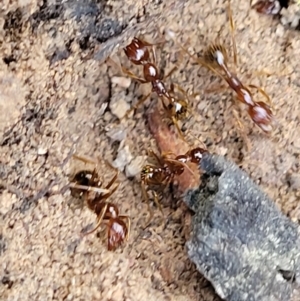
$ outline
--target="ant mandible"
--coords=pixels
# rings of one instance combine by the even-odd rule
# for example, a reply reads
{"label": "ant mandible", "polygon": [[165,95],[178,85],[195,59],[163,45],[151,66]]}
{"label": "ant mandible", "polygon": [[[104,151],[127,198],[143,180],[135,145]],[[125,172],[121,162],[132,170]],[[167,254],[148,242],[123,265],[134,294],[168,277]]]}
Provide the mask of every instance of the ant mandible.
{"label": "ant mandible", "polygon": [[[231,89],[233,89],[236,94],[238,100],[242,103],[247,106],[247,112],[250,117],[257,126],[267,133],[271,132],[272,128],[272,122],[274,118],[273,114],[269,105],[261,101],[255,101],[253,95],[250,91],[250,89],[255,89],[265,97],[268,103],[271,103],[270,98],[266,92],[260,87],[253,85],[245,86],[239,79],[236,74],[229,69],[228,64],[228,55],[225,46],[220,43],[214,43],[208,47],[204,54],[203,58],[198,58],[190,54],[187,49],[180,45],[181,48],[193,59],[216,74],[216,75],[225,80]],[[234,60],[235,65],[237,65],[237,52],[234,34],[234,24],[230,4],[230,0],[228,0],[228,13],[230,25]]]}
{"label": "ant mandible", "polygon": [[[87,235],[96,231],[104,221],[107,227],[107,236],[108,250],[113,251],[128,239],[130,231],[130,218],[126,215],[121,215],[120,216],[118,206],[106,200],[117,190],[119,183],[118,183],[112,188],[116,181],[119,173],[118,171],[104,188],[101,188],[102,182],[98,174],[96,165],[93,171],[83,170],[77,172],[71,181],[70,185],[71,193],[74,196],[82,195],[87,203],[88,208],[94,212],[97,216],[97,223],[94,229],[88,232],[86,232],[82,235]],[[85,158],[75,155],[74,156],[76,159],[86,163],[90,163],[95,164],[95,162]],[[90,193],[94,191],[94,195]]]}
{"label": "ant mandible", "polygon": [[[122,67],[122,72],[133,78],[141,83],[152,83],[152,92],[154,92],[161,98],[163,106],[168,118],[170,118],[176,127],[182,139],[183,137],[182,132],[178,125],[178,121],[186,118],[188,110],[188,103],[186,99],[177,99],[174,95],[174,83],[169,91],[164,84],[164,80],[170,76],[175,71],[176,67],[173,68],[166,76],[162,77],[159,73],[156,63],[156,55],[153,47],[161,43],[153,44],[135,37],[129,45],[124,48],[125,56],[134,64],[143,66],[143,73],[144,77],[143,79],[136,76],[128,70]],[[140,106],[144,102],[150,97],[150,93],[143,98],[130,110],[125,114],[128,115],[132,111]],[[154,61],[151,61],[148,47],[150,47]],[[183,89],[177,86],[178,90],[184,93],[187,99],[187,96]],[[168,101],[168,104],[165,103],[164,98]]]}

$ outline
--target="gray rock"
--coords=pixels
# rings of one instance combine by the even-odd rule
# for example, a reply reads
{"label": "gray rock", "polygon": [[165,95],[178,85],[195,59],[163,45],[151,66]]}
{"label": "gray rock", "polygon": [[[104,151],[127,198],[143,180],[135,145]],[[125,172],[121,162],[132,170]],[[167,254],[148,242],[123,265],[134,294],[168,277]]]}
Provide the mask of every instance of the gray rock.
{"label": "gray rock", "polygon": [[300,244],[299,235],[299,227],[279,211],[273,201],[266,196],[238,166],[228,161],[223,157],[204,153],[200,166],[204,173],[202,177],[202,183],[198,189],[189,191],[185,197],[185,202],[195,213],[193,220],[193,230],[191,239],[187,243],[188,254],[190,258],[196,265],[199,271],[211,282],[219,296],[224,299],[230,301],[285,301],[290,300],[293,289],[299,285]]}
{"label": "gray rock", "polygon": [[113,162],[112,164],[113,166],[121,171],[123,171],[126,165],[130,163],[133,158],[132,154],[131,153],[128,145],[126,145],[126,146],[118,151],[118,153],[117,157]]}
{"label": "gray rock", "polygon": [[112,141],[123,141],[126,137],[127,133],[123,126],[121,125],[113,125],[109,124],[105,129],[107,131],[106,134]]}
{"label": "gray rock", "polygon": [[138,175],[141,171],[145,161],[145,157],[143,156],[137,156],[127,165],[125,169],[125,173],[127,177],[134,177]]}
{"label": "gray rock", "polygon": [[109,106],[112,114],[116,116],[119,119],[123,119],[121,118],[125,117],[126,113],[130,108],[130,105],[123,99],[112,99]]}

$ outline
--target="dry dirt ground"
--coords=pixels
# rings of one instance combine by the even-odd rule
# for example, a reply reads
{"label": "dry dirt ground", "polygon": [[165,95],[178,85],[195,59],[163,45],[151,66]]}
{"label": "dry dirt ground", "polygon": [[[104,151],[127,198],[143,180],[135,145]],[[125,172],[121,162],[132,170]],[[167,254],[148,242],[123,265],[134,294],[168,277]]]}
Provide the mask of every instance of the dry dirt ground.
{"label": "dry dirt ground", "polygon": [[[15,1],[4,0],[0,16],[0,131],[1,135],[0,158],[0,300],[7,300],[211,300],[219,300],[208,282],[204,280],[187,257],[184,246],[189,232],[189,215],[182,204],[170,202],[170,195],[166,194],[163,201],[164,221],[155,207],[155,216],[148,230],[141,231],[148,214],[147,205],[142,198],[139,176],[127,177],[125,172],[121,172],[119,178],[121,185],[111,200],[120,206],[121,212],[130,216],[132,224],[129,242],[115,252],[108,252],[101,232],[80,238],[80,231],[95,222],[95,215],[85,207],[77,208],[68,190],[61,191],[74,170],[83,166],[71,159],[72,153],[114,161],[120,151],[125,153],[124,159],[133,169],[140,168],[149,148],[156,150],[156,143],[151,137],[145,117],[146,107],[157,101],[155,95],[129,119],[120,121],[117,116],[150,91],[150,85],[141,85],[121,74],[119,69],[103,62],[113,49],[112,57],[134,72],[141,74],[141,69],[130,65],[119,46],[125,46],[139,29],[144,30],[150,40],[160,39],[155,33],[173,31],[180,42],[195,51],[202,52],[208,44],[216,39],[222,27],[221,38],[230,51],[231,44],[225,2],[216,0],[164,1],[98,1],[93,4],[89,1],[59,3],[33,0]],[[244,111],[236,106],[228,89],[205,94],[204,89],[219,87],[221,81],[208,71],[196,65],[169,39],[157,52],[159,66],[166,72],[176,65],[178,69],[167,82],[172,81],[199,95],[191,99],[192,117],[181,126],[190,131],[189,138],[196,137],[206,144],[209,151],[225,155],[240,165],[263,190],[294,220],[300,219],[299,201],[300,109],[300,32],[283,27],[277,18],[259,15],[250,9],[248,1],[232,1],[233,18],[236,23],[236,38],[239,62],[237,70],[244,81],[265,87],[273,102],[277,123],[273,133],[268,137],[255,127]],[[100,163],[99,171],[107,182],[114,173]],[[235,107],[240,115],[244,128],[242,134],[232,113]],[[121,142],[110,139],[114,129],[121,129]],[[244,136],[248,137],[252,149],[247,149]]]}

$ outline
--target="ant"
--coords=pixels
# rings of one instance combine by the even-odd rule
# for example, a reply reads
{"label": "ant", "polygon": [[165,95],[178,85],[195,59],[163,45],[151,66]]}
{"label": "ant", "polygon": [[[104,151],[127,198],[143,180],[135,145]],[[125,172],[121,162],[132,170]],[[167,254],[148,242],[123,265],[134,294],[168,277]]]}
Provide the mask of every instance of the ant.
{"label": "ant", "polygon": [[[238,100],[242,103],[247,106],[247,112],[250,117],[257,126],[266,133],[271,132],[272,128],[273,114],[269,105],[261,101],[255,101],[253,95],[250,91],[250,89],[255,89],[265,97],[268,103],[272,103],[268,95],[262,88],[252,85],[245,86],[239,79],[236,74],[229,69],[228,64],[228,55],[225,46],[220,43],[214,43],[208,47],[204,54],[203,58],[198,58],[190,54],[187,49],[180,45],[183,51],[187,53],[190,57],[196,61],[213,72],[218,76],[227,82],[229,86],[236,94]],[[231,35],[234,60],[235,65],[237,65],[237,52],[234,34],[234,25],[230,5],[230,0],[228,2],[228,12],[231,31]]]}
{"label": "ant", "polygon": [[[251,6],[251,8],[256,10],[258,13],[268,15],[276,15],[280,12],[281,8],[281,6],[280,1],[276,0],[261,0]],[[250,5],[252,4],[251,2]]]}
{"label": "ant", "polygon": [[[98,174],[96,165],[93,171],[83,170],[77,172],[71,181],[70,186],[71,194],[74,196],[83,196],[89,209],[93,211],[97,216],[97,223],[94,229],[88,232],[86,232],[82,235],[87,235],[93,233],[101,226],[102,222],[106,222],[107,230],[108,251],[112,251],[121,245],[124,241],[128,239],[130,230],[130,218],[126,215],[121,215],[120,216],[118,206],[106,200],[117,190],[119,183],[118,183],[112,188],[111,188],[116,181],[119,173],[117,170],[116,173],[103,190],[102,187],[102,182]],[[85,158],[75,155],[74,156],[75,158],[85,163],[91,163],[95,165],[95,162]],[[94,194],[90,195],[92,191]],[[111,165],[110,167],[114,169]]]}
{"label": "ant", "polygon": [[[147,226],[153,217],[153,213],[150,209],[149,204],[148,192],[147,194],[146,186],[166,187],[171,184],[176,176],[180,176],[186,168],[192,173],[193,173],[186,164],[189,162],[194,163],[198,165],[201,161],[203,154],[207,152],[207,150],[198,147],[188,151],[186,154],[177,156],[173,159],[168,156],[175,153],[169,152],[164,154],[160,157],[151,150],[149,152],[149,156],[155,158],[156,164],[151,165],[149,164],[144,166],[141,172],[141,180],[143,197],[147,202],[150,213],[150,217]],[[157,204],[161,212],[162,212],[161,206],[160,206],[156,192],[153,191],[155,204]]]}
{"label": "ant", "polygon": [[[134,64],[143,66],[143,71],[144,77],[143,79],[136,76],[132,73],[124,68],[121,68],[123,72],[141,83],[152,83],[152,92],[155,92],[162,101],[163,107],[167,114],[168,118],[170,118],[176,127],[182,139],[183,137],[182,133],[178,125],[178,121],[186,118],[188,110],[188,103],[186,99],[177,99],[174,95],[174,83],[169,91],[164,84],[164,80],[170,76],[175,71],[176,67],[173,68],[166,76],[162,77],[156,65],[156,56],[154,46],[162,43],[163,42],[152,44],[143,40],[134,37],[131,43],[127,46],[124,49],[125,54],[130,61]],[[130,110],[125,114],[127,115],[148,99],[150,93],[143,98]],[[153,60],[151,60],[148,47],[151,47],[151,49]],[[180,91],[186,93],[178,86],[177,86]],[[165,103],[164,99],[167,99],[168,104]]]}

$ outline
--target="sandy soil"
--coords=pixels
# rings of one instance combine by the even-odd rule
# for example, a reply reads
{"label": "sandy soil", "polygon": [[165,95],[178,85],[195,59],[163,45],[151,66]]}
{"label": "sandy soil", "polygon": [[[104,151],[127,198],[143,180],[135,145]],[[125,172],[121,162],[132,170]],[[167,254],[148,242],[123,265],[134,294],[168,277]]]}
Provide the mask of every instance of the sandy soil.
{"label": "sandy soil", "polygon": [[[86,0],[79,8],[75,1],[55,5],[53,0],[42,6],[41,1],[28,0],[16,2],[6,0],[0,13],[0,131],[1,135],[0,154],[0,297],[4,300],[219,300],[210,285],[197,271],[187,257],[184,246],[189,234],[189,214],[183,204],[171,200],[171,195],[167,193],[162,201],[165,221],[157,208],[151,226],[142,232],[147,215],[147,205],[142,198],[139,177],[126,177],[126,171],[119,174],[120,187],[111,200],[120,206],[121,212],[131,217],[132,229],[128,243],[114,253],[108,252],[101,233],[81,238],[80,232],[95,221],[95,216],[86,208],[77,208],[68,191],[61,191],[71,174],[83,166],[70,158],[73,153],[114,162],[119,152],[125,149],[125,162],[136,169],[141,167],[149,148],[157,150],[156,141],[151,137],[146,120],[146,107],[158,100],[154,95],[145,105],[139,108],[132,118],[120,120],[117,116],[150,91],[149,85],[141,85],[127,78],[114,66],[107,65],[104,60],[113,51],[112,58],[141,76],[141,69],[130,65],[119,46],[124,46],[143,29],[148,40],[155,42],[157,29],[162,33],[172,30],[180,42],[190,49],[201,53],[218,35],[219,29],[224,28],[221,38],[231,50],[225,2],[197,0],[168,2],[158,1],[101,1],[95,6],[88,5]],[[170,39],[157,50],[159,64],[167,73],[175,64],[178,68],[170,79],[200,96],[191,99],[192,117],[181,126],[190,132],[190,144],[198,145],[193,136],[205,143],[209,151],[224,155],[241,165],[262,188],[294,221],[300,219],[299,201],[300,111],[300,60],[300,45],[299,32],[283,27],[276,18],[259,15],[249,7],[248,1],[234,1],[231,6],[236,24],[236,39],[239,57],[238,72],[244,81],[263,86],[272,99],[278,123],[270,137],[262,133],[233,101],[231,92],[227,89],[205,94],[204,89],[219,87],[221,81],[205,69],[192,62]],[[113,173],[103,163],[98,167],[105,181],[109,181]],[[126,137],[120,142],[109,137],[114,129],[121,129],[121,137],[126,131]],[[234,108],[240,113],[245,132],[240,131],[233,113]],[[251,149],[246,149],[245,134],[251,145]],[[273,73],[269,76],[261,75],[261,71]]]}

